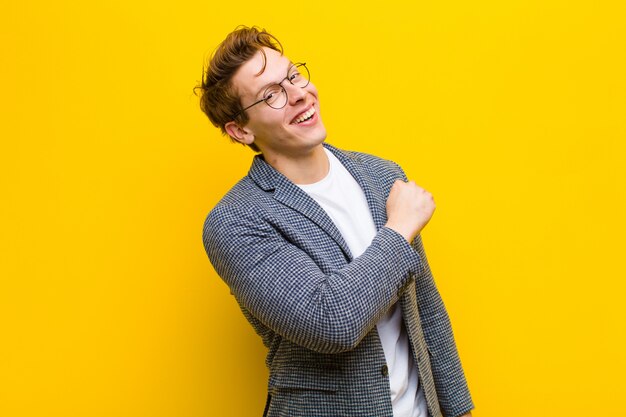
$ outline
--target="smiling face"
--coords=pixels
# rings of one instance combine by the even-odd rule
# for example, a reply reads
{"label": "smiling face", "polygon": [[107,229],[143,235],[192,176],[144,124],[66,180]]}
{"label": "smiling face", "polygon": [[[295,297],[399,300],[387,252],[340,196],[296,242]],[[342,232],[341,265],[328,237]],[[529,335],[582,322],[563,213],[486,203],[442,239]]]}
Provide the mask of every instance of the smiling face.
{"label": "smiling face", "polygon": [[279,52],[268,48],[264,48],[266,59],[265,71],[259,73],[263,67],[263,57],[260,51],[239,68],[232,80],[233,86],[241,98],[241,102],[244,108],[262,99],[269,84],[281,84],[287,93],[288,99],[284,108],[274,109],[262,102],[246,110],[249,120],[244,126],[238,125],[234,122],[227,123],[225,127],[230,136],[241,143],[248,144],[254,143],[268,160],[289,159],[294,160],[306,155],[321,145],[326,137],[326,131],[321,119],[318,94],[314,85],[310,83],[304,88],[295,86],[285,79],[293,63]]}

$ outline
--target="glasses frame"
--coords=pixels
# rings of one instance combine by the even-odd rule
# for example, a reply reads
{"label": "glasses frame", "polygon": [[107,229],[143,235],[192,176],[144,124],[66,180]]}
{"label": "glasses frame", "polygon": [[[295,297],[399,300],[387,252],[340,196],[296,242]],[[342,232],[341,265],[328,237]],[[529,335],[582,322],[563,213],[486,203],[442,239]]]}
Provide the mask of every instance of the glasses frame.
{"label": "glasses frame", "polygon": [[286,77],[279,82],[268,86],[265,90],[277,85],[283,90],[287,99],[283,105],[279,107],[274,107],[267,103],[268,98],[264,98],[248,106],[234,114],[231,118],[234,120],[241,114],[252,107],[264,102],[271,108],[276,109],[280,109],[285,107],[288,101],[288,94],[286,90],[282,85],[285,80],[289,81],[292,85],[296,86],[289,78],[289,73],[293,67],[300,68],[305,68],[307,75],[307,83],[299,88],[304,88],[308,86],[310,82],[310,72],[308,68],[305,63],[298,62],[289,67],[288,73]]}

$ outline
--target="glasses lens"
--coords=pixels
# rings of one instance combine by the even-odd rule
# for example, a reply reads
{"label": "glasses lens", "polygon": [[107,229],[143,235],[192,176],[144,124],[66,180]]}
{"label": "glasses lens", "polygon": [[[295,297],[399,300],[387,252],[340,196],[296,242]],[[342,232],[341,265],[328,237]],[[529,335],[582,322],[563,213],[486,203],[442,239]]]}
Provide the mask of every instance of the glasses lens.
{"label": "glasses lens", "polygon": [[[263,98],[266,104],[273,108],[280,109],[286,105],[288,98],[287,93],[283,86],[279,84],[274,84],[267,88],[264,93]],[[290,68],[286,79],[293,85],[303,88],[309,84],[310,75],[305,63],[299,63],[294,65]]]}
{"label": "glasses lens", "polygon": [[289,81],[295,86],[303,88],[307,86],[310,80],[310,75],[308,69],[304,63],[298,63],[291,67],[288,76]]}
{"label": "glasses lens", "polygon": [[287,95],[285,89],[280,85],[276,84],[271,86],[265,91],[264,98],[265,101],[270,107],[278,109],[284,107],[287,101]]}

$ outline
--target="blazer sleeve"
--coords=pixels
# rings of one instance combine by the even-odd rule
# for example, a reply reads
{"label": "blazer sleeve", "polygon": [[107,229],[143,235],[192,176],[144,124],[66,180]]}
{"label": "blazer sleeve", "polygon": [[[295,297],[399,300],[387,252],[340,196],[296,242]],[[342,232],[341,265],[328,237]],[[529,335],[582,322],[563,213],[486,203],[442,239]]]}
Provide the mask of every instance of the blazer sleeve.
{"label": "blazer sleeve", "polygon": [[260,215],[233,205],[217,205],[206,219],[203,232],[204,245],[209,258],[220,277],[226,282],[240,305],[273,331],[301,346],[322,353],[338,353],[355,348],[388,309],[396,302],[411,276],[423,268],[420,257],[399,233],[385,227],[381,228],[366,251],[343,267],[329,274],[324,274],[306,253],[285,239],[269,220]]}

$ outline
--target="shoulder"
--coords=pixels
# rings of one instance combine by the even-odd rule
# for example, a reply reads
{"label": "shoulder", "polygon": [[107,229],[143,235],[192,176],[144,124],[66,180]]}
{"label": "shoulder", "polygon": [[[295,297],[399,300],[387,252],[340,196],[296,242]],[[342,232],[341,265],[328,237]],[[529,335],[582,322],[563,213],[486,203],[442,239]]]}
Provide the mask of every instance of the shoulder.
{"label": "shoulder", "polygon": [[274,210],[271,198],[248,177],[244,177],[228,191],[216,205],[210,210],[205,219],[202,230],[202,240],[207,254],[213,263],[219,262],[223,259],[228,259],[230,255],[239,253],[241,246],[250,245],[257,247],[260,240],[267,239],[275,237],[276,233],[273,227]]}
{"label": "shoulder", "polygon": [[263,207],[269,204],[270,200],[266,192],[261,189],[247,176],[237,182],[218,202],[209,212],[205,220],[205,229],[208,224],[218,225],[223,223],[227,224],[236,219],[241,219],[249,217],[253,213],[257,213],[265,211]]}
{"label": "shoulder", "polygon": [[241,206],[245,208],[246,205],[263,198],[265,193],[253,182],[249,176],[245,176],[236,183],[219,201],[216,206]]}

